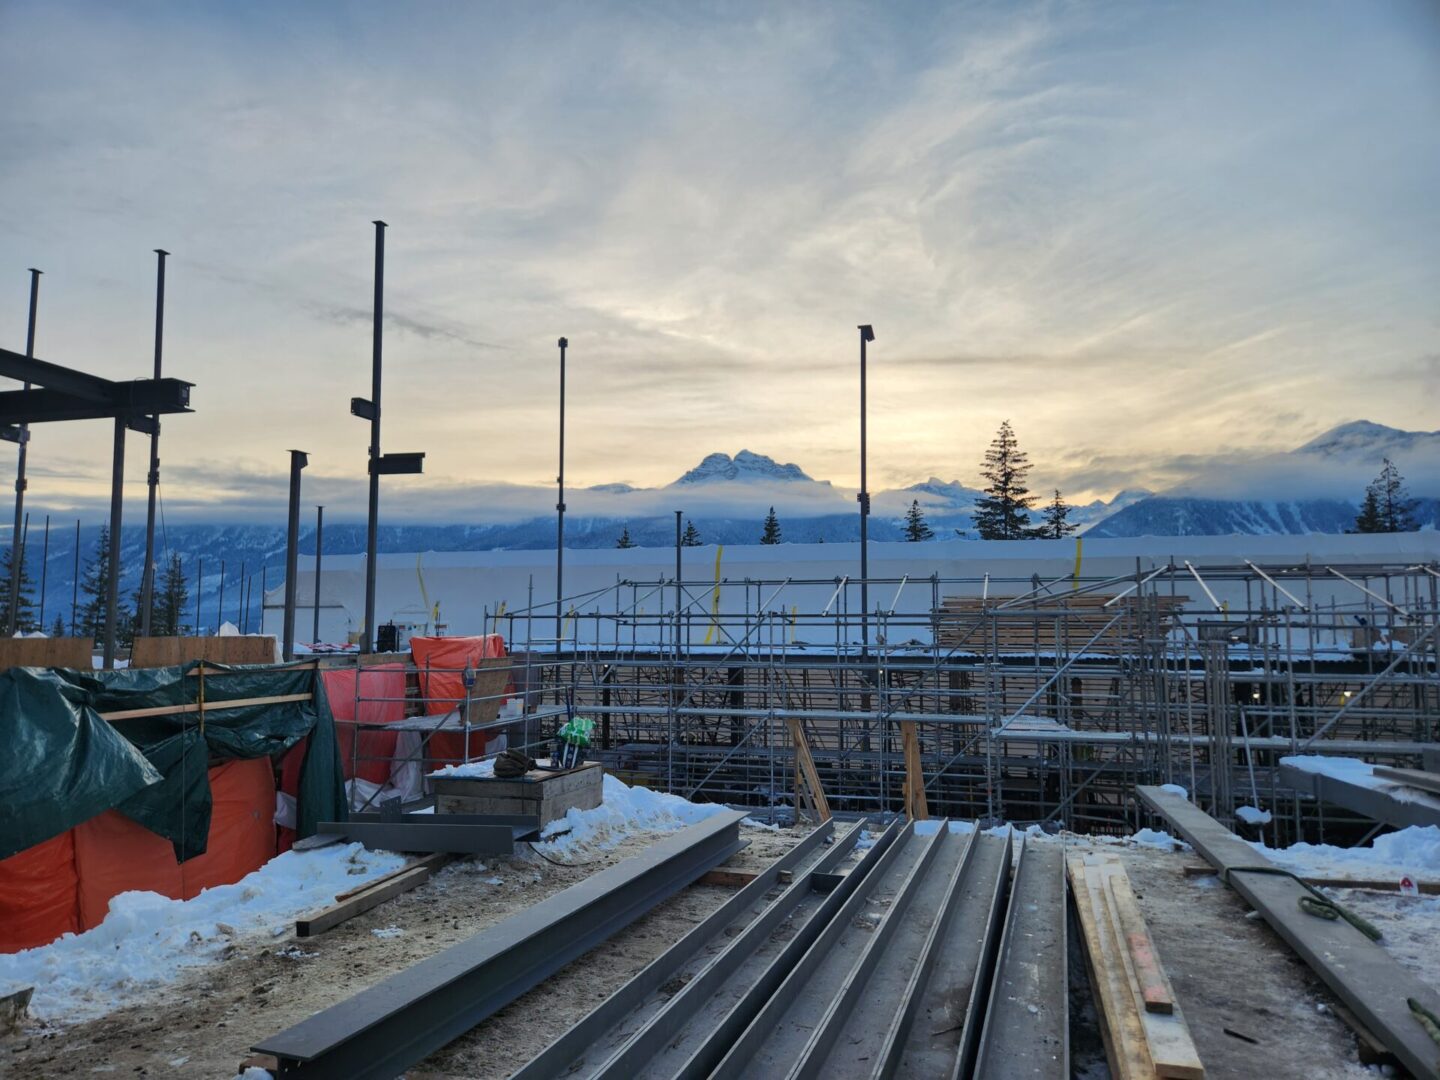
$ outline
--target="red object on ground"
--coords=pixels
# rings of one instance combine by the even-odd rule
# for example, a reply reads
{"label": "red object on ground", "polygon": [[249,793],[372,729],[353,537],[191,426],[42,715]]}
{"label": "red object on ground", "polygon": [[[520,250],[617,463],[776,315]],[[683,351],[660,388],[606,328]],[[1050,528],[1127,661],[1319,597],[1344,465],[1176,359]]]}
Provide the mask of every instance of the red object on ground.
{"label": "red object on ground", "polygon": [[67,932],[80,932],[78,876],[76,872],[74,831],[70,830],[0,861],[0,953],[11,953],[49,943]]}

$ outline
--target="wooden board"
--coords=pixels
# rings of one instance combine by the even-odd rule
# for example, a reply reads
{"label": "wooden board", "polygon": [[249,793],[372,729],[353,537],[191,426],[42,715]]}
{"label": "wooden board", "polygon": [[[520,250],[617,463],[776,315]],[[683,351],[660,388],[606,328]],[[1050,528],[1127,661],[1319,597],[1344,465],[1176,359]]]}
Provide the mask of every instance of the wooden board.
{"label": "wooden board", "polygon": [[382,884],[362,890],[335,904],[311,915],[297,920],[295,933],[299,937],[314,936],[338,925],[428,881],[431,874],[429,866],[416,866],[388,879]]}
{"label": "wooden board", "polygon": [[55,667],[89,671],[92,667],[93,643],[89,638],[0,638],[0,670],[16,667]]}
{"label": "wooden board", "polygon": [[803,803],[810,806],[819,822],[829,821],[832,815],[800,718],[792,717],[787,721],[795,752],[795,782],[797,815]]}
{"label": "wooden board", "polygon": [[1375,777],[1393,781],[1427,792],[1440,795],[1440,773],[1434,773],[1417,770],[1397,768],[1375,765],[1372,770]]}
{"label": "wooden board", "polygon": [[915,721],[900,721],[905,765],[904,796],[906,813],[913,821],[929,820],[928,806],[917,730]]}
{"label": "wooden board", "polygon": [[[1103,653],[1127,646],[1125,634],[1133,634],[1137,619],[1160,623],[1148,629],[1160,635],[1169,629],[1176,612],[1189,603],[1189,596],[1147,597],[1143,608],[1132,595],[1117,599],[1115,594],[1088,593],[1076,596],[1038,597],[1003,609],[999,606],[1017,598],[1005,597],[944,597],[932,617],[940,645],[983,653],[996,646],[1000,652],[1022,653],[1058,651],[1062,645],[1074,651],[1098,634],[1102,635],[1090,649]],[[1107,630],[1106,625],[1119,614],[1125,616]]]}
{"label": "wooden board", "polygon": [[137,637],[132,647],[130,666],[144,668],[176,666],[196,660],[205,660],[221,664],[274,664],[276,660],[276,639],[272,636],[229,636]]}
{"label": "wooden board", "polygon": [[1099,874],[1090,874],[1082,855],[1070,855],[1067,862],[1088,967],[1101,1018],[1101,1030],[1113,1080],[1149,1080],[1154,1071],[1140,1016],[1117,958],[1121,949],[1108,920],[1102,916],[1106,909]]}

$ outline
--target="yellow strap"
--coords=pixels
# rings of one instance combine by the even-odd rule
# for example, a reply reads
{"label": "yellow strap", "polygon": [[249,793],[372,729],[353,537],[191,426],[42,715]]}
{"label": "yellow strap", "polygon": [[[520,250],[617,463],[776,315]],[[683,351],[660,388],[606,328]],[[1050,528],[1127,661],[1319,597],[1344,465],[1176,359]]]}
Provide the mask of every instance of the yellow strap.
{"label": "yellow strap", "polygon": [[1075,560],[1073,574],[1073,583],[1072,587],[1078,588],[1082,564],[1082,538],[1077,535],[1075,541]]}
{"label": "yellow strap", "polygon": [[715,585],[712,598],[711,613],[711,620],[704,639],[703,644],[708,645],[712,644],[717,634],[718,626],[718,617],[721,595],[720,581],[721,577],[721,561],[723,553],[723,545],[717,545],[717,550],[715,568]]}

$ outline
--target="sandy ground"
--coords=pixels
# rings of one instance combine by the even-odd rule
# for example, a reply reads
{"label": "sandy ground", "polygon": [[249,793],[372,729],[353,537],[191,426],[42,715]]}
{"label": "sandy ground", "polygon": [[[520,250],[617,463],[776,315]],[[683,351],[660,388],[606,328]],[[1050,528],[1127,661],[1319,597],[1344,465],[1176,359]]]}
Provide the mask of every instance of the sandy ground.
{"label": "sandy ground", "polygon": [[[0,1042],[0,1077],[147,1076],[229,1079],[254,1043],[415,963],[643,848],[656,836],[642,833],[582,866],[558,866],[527,852],[506,860],[464,861],[448,867],[423,886],[318,937],[241,941],[229,958],[99,1019],[64,1028],[34,1027]],[[501,1077],[525,1061],[732,895],[733,889],[691,886],[407,1074],[411,1077]],[[757,870],[790,848],[804,833],[741,828],[750,846],[725,863],[726,868]],[[373,933],[394,928],[402,932],[387,937]]]}

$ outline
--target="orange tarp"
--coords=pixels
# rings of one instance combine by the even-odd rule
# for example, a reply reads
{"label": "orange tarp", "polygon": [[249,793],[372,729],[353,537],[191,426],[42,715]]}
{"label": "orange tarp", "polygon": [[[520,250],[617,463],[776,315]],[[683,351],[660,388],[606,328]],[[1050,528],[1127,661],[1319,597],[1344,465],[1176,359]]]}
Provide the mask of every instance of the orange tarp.
{"label": "orange tarp", "polygon": [[[465,694],[463,670],[488,657],[504,657],[506,653],[503,637],[498,634],[475,637],[413,637],[409,641],[417,669],[421,696],[427,699],[425,707],[428,714],[442,714],[451,711]],[[468,755],[465,734],[445,732],[432,735],[427,744],[427,767],[472,760],[483,755],[486,742],[495,736],[494,732],[471,733]]]}
{"label": "orange tarp", "polygon": [[[322,674],[335,723],[343,772],[347,780],[355,776],[381,786],[388,781],[396,744],[396,733],[366,730],[359,733],[358,762],[354,761],[357,714],[356,668],[326,670]],[[397,663],[363,668],[358,673],[359,683],[358,722],[368,724],[388,724],[403,718],[405,705],[405,664]]]}
{"label": "orange tarp", "polygon": [[68,831],[0,861],[0,953],[8,953],[47,944],[66,933],[80,931],[78,891],[73,831]]}

